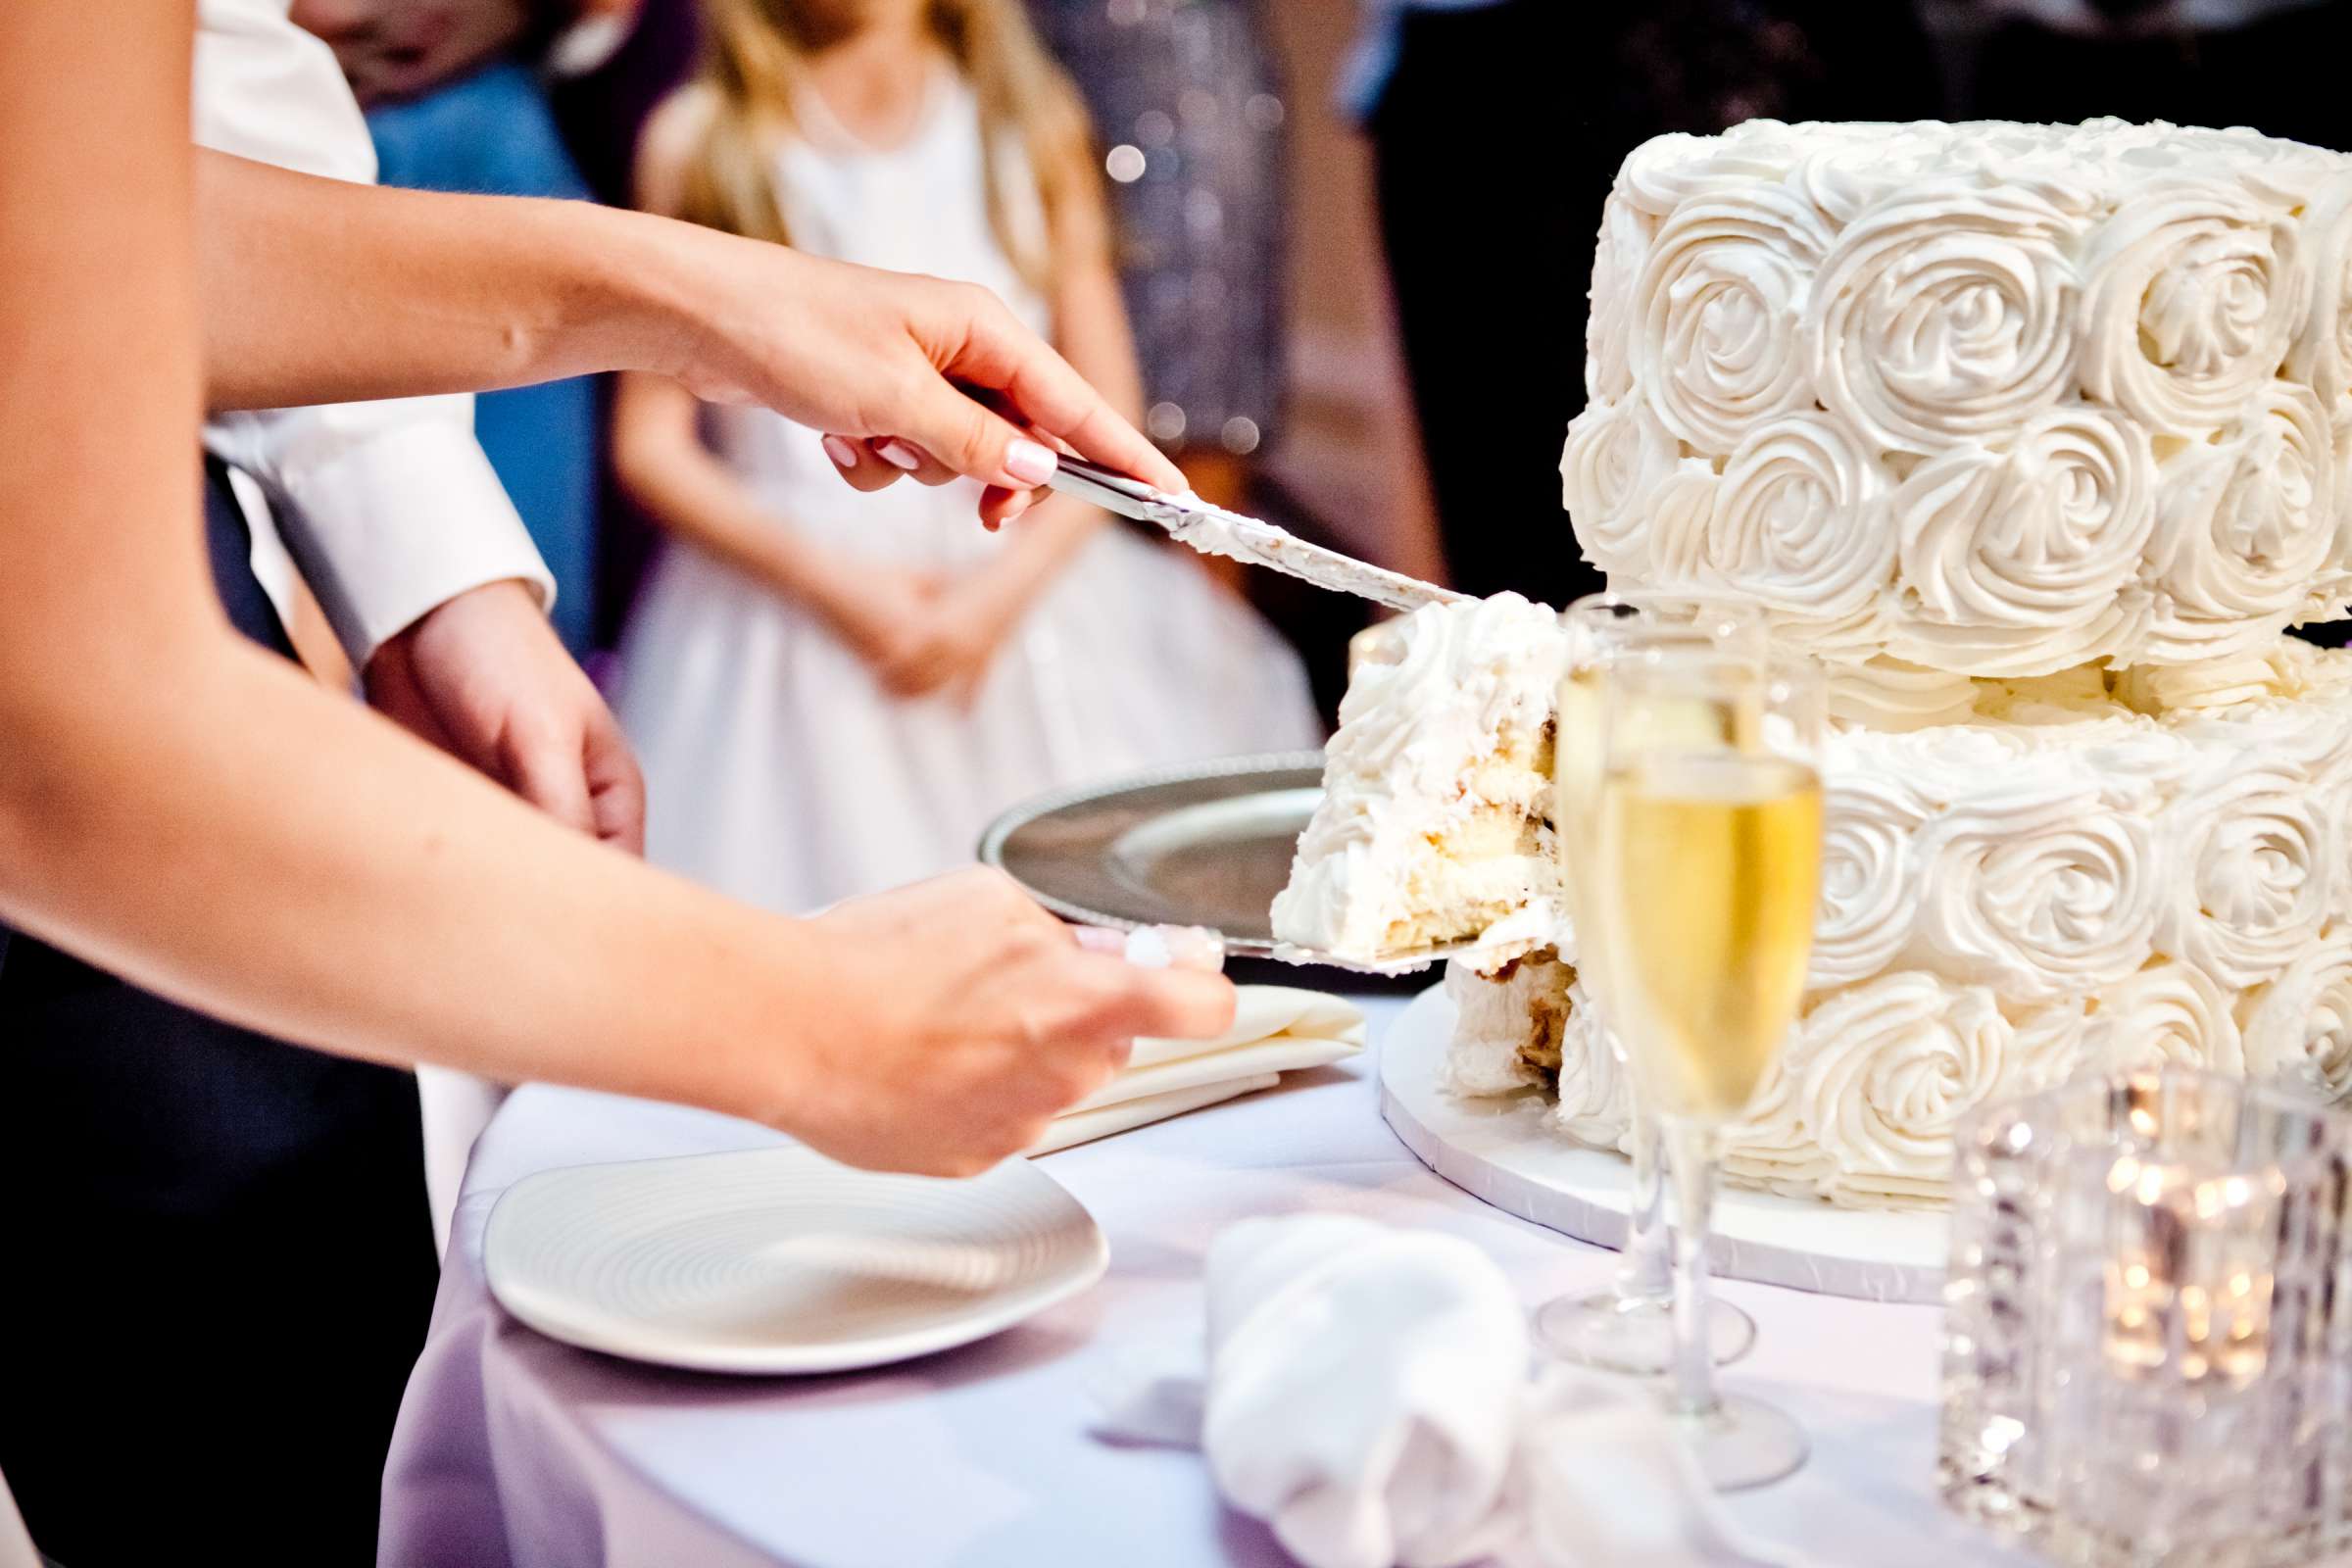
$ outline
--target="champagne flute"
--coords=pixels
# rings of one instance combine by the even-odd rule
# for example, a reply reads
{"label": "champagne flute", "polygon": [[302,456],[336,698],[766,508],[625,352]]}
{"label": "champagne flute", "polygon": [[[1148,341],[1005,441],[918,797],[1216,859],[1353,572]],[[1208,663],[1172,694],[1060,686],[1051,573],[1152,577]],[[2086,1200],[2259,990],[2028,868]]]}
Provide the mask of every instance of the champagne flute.
{"label": "champagne flute", "polygon": [[[1673,1239],[1665,1219],[1658,1110],[1629,1066],[1624,1044],[1612,1027],[1602,951],[1608,924],[1589,894],[1589,869],[1598,852],[1596,825],[1604,762],[1600,682],[1616,661],[1649,652],[1710,652],[1761,663],[1767,644],[1761,615],[1746,606],[1669,592],[1637,591],[1592,595],[1574,602],[1561,616],[1569,647],[1554,750],[1554,820],[1579,979],[1629,1087],[1630,1112],[1627,1139],[1631,1185],[1626,1240],[1608,1288],[1557,1298],[1539,1308],[1534,1321],[1538,1342],[1559,1358],[1621,1373],[1657,1376],[1673,1368]],[[1735,1361],[1752,1346],[1756,1327],[1747,1314],[1727,1301],[1711,1305],[1706,1340],[1717,1362]]]}
{"label": "champagne flute", "polygon": [[1672,1403],[1710,1481],[1722,1491],[1778,1481],[1803,1464],[1808,1445],[1794,1421],[1767,1404],[1719,1395],[1706,1330],[1709,1298],[1706,1259],[1719,1128],[1741,1111],[1784,1046],[1803,990],[1819,889],[1823,799],[1817,761],[1826,702],[1818,668],[1680,650],[1651,650],[1612,662],[1601,680],[1606,744],[1592,894],[1604,910],[1609,1003],[1636,1076],[1660,1113],[1677,1204]]}

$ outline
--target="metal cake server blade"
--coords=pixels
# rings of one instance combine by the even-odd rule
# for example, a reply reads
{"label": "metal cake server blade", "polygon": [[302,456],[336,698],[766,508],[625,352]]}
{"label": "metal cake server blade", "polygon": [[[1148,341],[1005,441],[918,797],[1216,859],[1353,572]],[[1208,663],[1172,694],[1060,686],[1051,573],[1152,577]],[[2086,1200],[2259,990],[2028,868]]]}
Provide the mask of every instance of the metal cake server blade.
{"label": "metal cake server blade", "polygon": [[1383,568],[1301,539],[1273,524],[1208,505],[1194,496],[1172,494],[1081,459],[1063,455],[1049,487],[1115,513],[1158,526],[1191,549],[1272,568],[1320,587],[1409,612],[1430,604],[1459,601],[1466,596],[1410,576]]}

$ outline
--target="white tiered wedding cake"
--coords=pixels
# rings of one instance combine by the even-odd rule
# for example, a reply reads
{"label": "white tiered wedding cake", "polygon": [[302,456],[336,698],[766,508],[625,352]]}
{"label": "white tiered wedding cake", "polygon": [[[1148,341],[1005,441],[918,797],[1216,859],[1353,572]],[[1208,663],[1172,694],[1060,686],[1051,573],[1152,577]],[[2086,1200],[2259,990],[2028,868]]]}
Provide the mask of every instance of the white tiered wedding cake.
{"label": "white tiered wedding cake", "polygon": [[[2283,637],[2287,625],[2343,612],[2352,584],[2352,159],[2253,134],[2101,122],[2081,126],[1746,124],[1719,137],[1659,137],[1629,158],[1604,210],[1589,332],[1588,408],[1571,425],[1561,470],[1579,544],[1615,583],[1741,598],[1834,668],[1823,895],[1804,1016],[1725,1151],[1734,1179],[1860,1205],[1940,1201],[1956,1116],[1986,1097],[2030,1090],[2093,1062],[2180,1061],[2291,1079],[2332,1100],[2352,1089],[2352,659]],[[1558,893],[1526,870],[1549,836],[1531,727],[1557,664],[1531,651],[1531,607],[1509,600],[1408,616],[1349,693],[1320,812],[1275,916],[1280,936],[1359,956],[1516,923],[1485,975],[1455,966],[1454,1085],[1472,1095],[1551,1086],[1566,1135],[1613,1146],[1626,1130],[1622,1077],[1576,982],[1570,934],[1550,953],[1524,936]],[[1432,908],[1421,888],[1477,885],[1489,899]],[[1492,892],[1518,879],[1525,900],[1497,909]],[[1511,869],[1459,869],[1507,852]]]}

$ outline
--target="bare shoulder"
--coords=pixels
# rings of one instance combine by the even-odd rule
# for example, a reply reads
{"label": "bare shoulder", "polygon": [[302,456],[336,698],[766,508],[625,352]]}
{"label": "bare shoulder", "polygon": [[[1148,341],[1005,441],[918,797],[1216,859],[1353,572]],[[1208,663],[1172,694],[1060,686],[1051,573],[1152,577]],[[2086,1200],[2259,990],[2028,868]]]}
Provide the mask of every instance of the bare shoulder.
{"label": "bare shoulder", "polygon": [[682,209],[686,173],[716,115],[719,100],[713,88],[694,82],[672,92],[654,109],[640,135],[635,158],[634,190],[636,205],[644,211],[674,216]]}

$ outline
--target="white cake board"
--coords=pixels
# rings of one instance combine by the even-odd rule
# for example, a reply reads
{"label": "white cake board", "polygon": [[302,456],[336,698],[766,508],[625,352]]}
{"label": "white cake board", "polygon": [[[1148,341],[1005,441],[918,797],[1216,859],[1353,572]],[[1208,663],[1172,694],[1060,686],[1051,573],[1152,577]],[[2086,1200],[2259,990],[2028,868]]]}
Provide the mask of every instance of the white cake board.
{"label": "white cake board", "polygon": [[[1622,1248],[1630,1203],[1629,1164],[1621,1154],[1579,1146],[1545,1121],[1548,1103],[1536,1089],[1494,1099],[1456,1097],[1443,1085],[1443,1064],[1456,1014],[1442,986],[1421,994],[1388,1031],[1378,1053],[1381,1102],[1385,1120],[1417,1157],[1449,1182],[1503,1211],[1589,1243]],[[1708,1260],[1715,1275],[1870,1300],[1930,1303],[1939,1302],[1948,1248],[1948,1223],[1940,1212],[1845,1210],[1821,1201],[1773,1196],[1725,1185],[1717,1203]]]}

